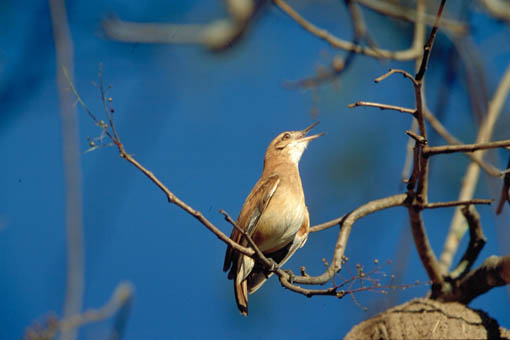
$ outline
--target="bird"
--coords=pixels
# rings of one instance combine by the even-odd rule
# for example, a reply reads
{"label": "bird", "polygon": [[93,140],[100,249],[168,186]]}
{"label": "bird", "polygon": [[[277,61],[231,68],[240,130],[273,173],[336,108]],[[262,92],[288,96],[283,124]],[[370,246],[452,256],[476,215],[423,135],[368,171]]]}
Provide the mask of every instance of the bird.
{"label": "bird", "polygon": [[[249,235],[261,252],[281,267],[306,241],[310,226],[309,213],[306,204],[299,171],[299,161],[309,142],[325,134],[323,133],[307,136],[308,132],[319,123],[316,122],[303,130],[283,132],[273,139],[266,150],[262,175],[246,198],[236,223],[239,228]],[[241,315],[248,316],[248,295],[258,290],[271,275],[262,265],[255,263],[254,259],[236,251],[229,245],[225,256],[223,272],[230,270],[227,277],[234,281],[234,290],[237,306]],[[230,237],[234,241],[244,246],[249,246],[248,242],[241,232],[234,228]]]}

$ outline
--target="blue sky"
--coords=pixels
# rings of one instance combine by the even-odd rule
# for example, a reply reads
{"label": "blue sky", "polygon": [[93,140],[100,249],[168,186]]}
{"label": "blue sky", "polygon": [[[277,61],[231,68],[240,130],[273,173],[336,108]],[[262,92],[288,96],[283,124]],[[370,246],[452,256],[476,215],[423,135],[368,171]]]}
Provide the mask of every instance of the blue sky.
{"label": "blue sky", "polygon": [[[107,40],[100,28],[100,20],[113,13],[126,20],[203,23],[225,15],[223,5],[210,1],[68,1],[67,8],[75,51],[75,86],[94,113],[102,113],[98,89],[92,85],[102,62],[106,84],[110,84],[118,131],[129,153],[157,175],[177,196],[201,212],[226,233],[232,229],[217,211],[222,208],[236,217],[245,198],[261,173],[264,151],[271,139],[282,131],[303,129],[316,119],[322,123],[314,130],[328,134],[311,143],[300,162],[301,175],[312,225],[333,219],[368,201],[401,192],[400,177],[410,120],[408,115],[365,108],[347,109],[347,105],[360,99],[413,107],[411,84],[397,76],[377,85],[372,80],[392,68],[414,69],[412,64],[358,57],[338,81],[313,90],[287,90],[283,82],[308,77],[337,54],[344,55],[311,36],[272,5],[264,9],[244,39],[232,49],[217,55],[195,46],[127,44]],[[135,288],[134,302],[124,339],[215,338],[268,338],[329,339],[341,337],[354,325],[385,307],[427,293],[423,285],[388,296],[372,292],[356,294],[356,299],[369,310],[360,309],[349,296],[339,300],[329,297],[306,298],[283,289],[274,278],[250,298],[250,315],[246,319],[237,312],[231,282],[221,270],[226,246],[194,219],[166,201],[164,195],[138,171],[118,157],[116,149],[106,148],[81,155],[85,246],[85,309],[103,306],[119,282],[130,281]],[[62,315],[66,287],[65,190],[54,46],[48,4],[44,1],[4,2],[0,6],[0,89],[0,152],[4,157],[0,189],[0,338],[19,339],[27,326],[51,312]],[[382,269],[404,284],[427,280],[410,238],[406,209],[396,208],[367,217],[355,225],[347,249],[351,270],[357,262],[370,269],[375,258],[403,264],[402,275],[393,264]],[[510,59],[509,27],[493,21],[477,8],[466,18],[473,27],[473,44],[480,49],[489,95],[493,92]],[[455,200],[467,161],[463,156],[439,156],[432,162],[430,200]],[[476,138],[464,77],[452,83],[443,123],[459,138],[470,143]],[[348,40],[352,34],[343,2],[325,0],[316,6],[304,1],[290,2],[306,16]],[[305,247],[297,252],[287,267],[295,271],[304,264],[312,275],[323,270],[322,258],[330,259],[337,233],[334,229],[311,235]],[[509,208],[496,218],[493,207],[479,207],[488,241],[476,265],[489,255],[509,253]],[[400,49],[409,46],[413,28],[365,11],[368,29],[381,47]],[[441,89],[449,40],[440,32],[427,75],[427,100],[433,110]],[[508,289],[498,288],[474,300],[471,307],[483,309],[508,329],[510,325]],[[426,211],[424,217],[435,252],[441,251],[453,210]],[[87,139],[101,133],[78,106],[80,151],[87,150]],[[494,139],[509,139],[510,108],[507,102],[494,132]],[[82,328],[80,339],[96,338],[107,333],[112,320]],[[499,182],[482,177],[476,197],[496,198]],[[491,159],[501,169],[506,163],[506,154],[500,150]]]}

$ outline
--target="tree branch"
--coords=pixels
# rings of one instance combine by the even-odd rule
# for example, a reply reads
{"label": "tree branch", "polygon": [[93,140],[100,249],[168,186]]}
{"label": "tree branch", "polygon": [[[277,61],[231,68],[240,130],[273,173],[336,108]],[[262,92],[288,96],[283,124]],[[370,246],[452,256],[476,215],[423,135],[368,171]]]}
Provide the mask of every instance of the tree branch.
{"label": "tree branch", "polygon": [[[459,145],[463,143],[451,134],[433,114],[428,110],[424,110],[423,114],[425,119],[429,122],[430,125],[445,141],[451,145]],[[494,177],[501,177],[501,171],[493,166],[489,164],[484,162],[478,155],[469,153],[468,154],[464,154],[486,171],[487,174]]]}
{"label": "tree branch", "polygon": [[[61,0],[49,0],[56,54],[56,63],[58,90],[60,102],[60,112],[62,143],[62,154],[64,166],[65,186],[65,217],[67,244],[67,268],[66,289],[64,307],[64,317],[68,318],[80,313],[82,307],[85,281],[84,276],[83,216],[82,206],[83,202],[82,177],[79,147],[79,137],[78,124],[72,96],[66,89],[66,77],[73,78],[73,45],[68,23],[65,1]],[[75,329],[68,329],[62,333],[62,340],[73,340],[77,336]],[[70,71],[71,75],[62,73],[65,69]]]}
{"label": "tree branch", "polygon": [[439,287],[443,286],[444,280],[441,274],[439,263],[432,249],[426,233],[422,217],[420,212],[420,208],[415,207],[411,204],[408,208],[408,211],[410,219],[412,233],[416,248],[422,263],[429,277],[433,284]]}
{"label": "tree branch", "polygon": [[294,277],[294,282],[296,283],[316,285],[317,284],[323,284],[329,281],[342,267],[342,258],[344,254],[352,227],[356,221],[372,213],[393,207],[404,205],[407,199],[407,194],[398,194],[366,203],[353,211],[346,215],[342,223],[335,246],[333,257],[328,267],[323,274],[316,276],[298,276]]}
{"label": "tree branch", "polygon": [[421,54],[421,46],[414,43],[409,49],[398,51],[391,51],[383,49],[367,47],[361,46],[339,38],[333,35],[329,32],[316,26],[304,18],[283,0],[273,0],[273,3],[305,29],[312,34],[327,42],[333,47],[362,54],[373,57],[398,60],[402,61],[411,60],[415,58]]}
{"label": "tree branch", "polygon": [[378,108],[382,110],[391,110],[398,111],[404,113],[408,113],[414,116],[416,112],[416,110],[415,109],[411,109],[399,106],[385,104],[370,102],[362,101],[358,101],[356,102],[348,105],[349,108],[362,107],[360,106],[370,107],[374,107]]}
{"label": "tree branch", "polygon": [[453,201],[445,202],[427,203],[420,208],[425,209],[430,209],[441,208],[450,207],[463,206],[477,204],[484,204],[489,205],[494,201],[490,199],[470,199],[472,200],[462,201]]}
{"label": "tree branch", "polygon": [[342,216],[327,222],[317,225],[311,227],[309,231],[311,233],[321,231],[338,225],[340,226],[347,215],[344,215]]}
{"label": "tree branch", "polygon": [[[363,6],[384,15],[394,17],[394,18],[411,22],[415,22],[417,17],[417,11],[411,8],[407,8],[399,5],[391,1],[369,0],[357,0],[358,3]],[[452,32],[453,34],[462,35],[467,34],[468,28],[466,24],[450,19],[443,18],[442,20],[441,27]],[[435,22],[436,16],[427,14],[424,19],[426,24],[430,26],[433,26]]]}
{"label": "tree branch", "polygon": [[446,0],[442,0],[437,13],[434,25],[429,36],[429,38],[424,48],[424,52],[421,64],[418,72],[415,77],[416,81],[419,82],[423,79],[427,66],[430,55],[432,48],[439,26],[442,14]]}
{"label": "tree branch", "polygon": [[120,157],[125,159],[143,173],[147,177],[161,190],[165,193],[169,202],[177,206],[195,218],[222,241],[229,245],[237,251],[245,255],[252,257],[255,252],[253,249],[244,247],[233,241],[213,224],[199,211],[194,209],[190,206],[181,200],[174,194],[150,171],[144,167],[129,154],[125,150],[123,145],[118,141],[114,141],[120,153]]}
{"label": "tree branch", "polygon": [[468,224],[470,233],[470,240],[467,248],[463,256],[454,270],[450,274],[449,276],[454,279],[462,278],[471,268],[486,243],[486,239],[482,230],[479,214],[473,206],[465,206],[461,210]]}
{"label": "tree branch", "polygon": [[493,256],[486,259],[481,266],[472,271],[459,281],[457,286],[451,294],[441,297],[440,300],[445,301],[457,301],[466,304],[470,303],[475,298],[485,293],[491,289],[497,287],[510,284],[510,256],[501,256],[503,257]]}
{"label": "tree branch", "polygon": [[496,148],[510,147],[510,140],[501,140],[503,141],[498,141],[483,143],[472,144],[454,145],[434,146],[436,147],[425,146],[423,149],[423,154],[425,157],[432,156],[440,154],[445,154],[459,152],[473,152],[479,150],[484,150]]}
{"label": "tree branch", "polygon": [[[495,123],[499,115],[510,90],[510,64],[506,70],[496,90],[492,99],[489,104],[487,114],[481,124],[475,144],[490,142]],[[466,230],[466,227],[463,222],[463,217],[461,212],[458,208],[454,214],[453,218],[450,225],[450,229],[445,241],[442,254],[441,253],[440,261],[443,273],[447,272],[450,266],[460,241]],[[480,169],[477,163],[472,162],[468,166],[459,195],[458,200],[467,200],[472,198],[478,181]],[[482,160],[485,150],[480,150],[473,153]]]}

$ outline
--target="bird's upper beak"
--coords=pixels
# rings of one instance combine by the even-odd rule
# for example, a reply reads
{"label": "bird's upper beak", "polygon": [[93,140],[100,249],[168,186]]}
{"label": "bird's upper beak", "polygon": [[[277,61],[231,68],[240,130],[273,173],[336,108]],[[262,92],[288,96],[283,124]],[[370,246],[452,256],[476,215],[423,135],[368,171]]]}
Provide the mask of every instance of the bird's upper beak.
{"label": "bird's upper beak", "polygon": [[306,136],[310,130],[314,127],[320,123],[318,122],[316,122],[313,124],[301,131],[302,134],[298,141],[301,142],[308,142],[326,134],[325,132],[309,136]]}

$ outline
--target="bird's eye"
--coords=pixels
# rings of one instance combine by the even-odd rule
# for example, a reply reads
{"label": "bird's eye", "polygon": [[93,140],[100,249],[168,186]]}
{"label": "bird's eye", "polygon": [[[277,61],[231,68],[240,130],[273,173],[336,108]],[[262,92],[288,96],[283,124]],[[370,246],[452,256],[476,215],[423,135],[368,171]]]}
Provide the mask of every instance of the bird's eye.
{"label": "bird's eye", "polygon": [[285,133],[283,137],[282,136],[282,140],[286,140],[290,138],[291,137],[290,133]]}

